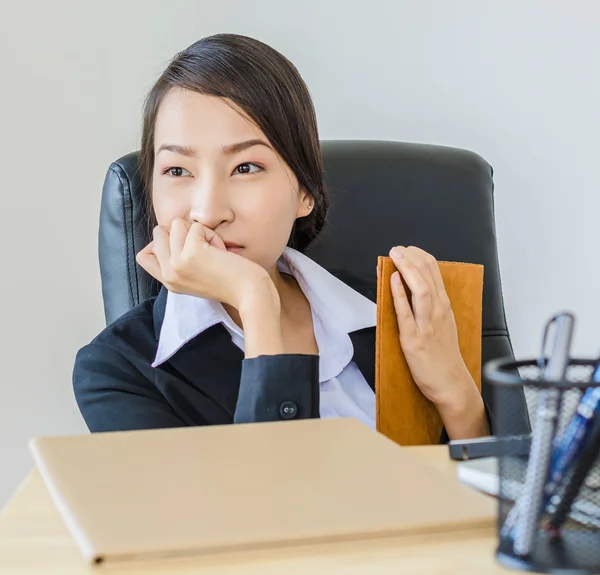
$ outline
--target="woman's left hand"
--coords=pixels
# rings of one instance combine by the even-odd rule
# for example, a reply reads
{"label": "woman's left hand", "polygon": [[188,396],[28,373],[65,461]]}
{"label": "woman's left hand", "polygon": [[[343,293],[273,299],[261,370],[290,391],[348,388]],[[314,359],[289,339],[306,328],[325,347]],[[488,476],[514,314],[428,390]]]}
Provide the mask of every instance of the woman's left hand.
{"label": "woman's left hand", "polygon": [[[390,255],[398,271],[392,275],[391,286],[398,322],[401,345],[413,377],[423,394],[435,404],[439,406],[447,406],[462,399],[466,392],[472,391],[475,384],[462,358],[459,347],[456,323],[436,259],[428,253],[416,247],[397,246],[390,251]],[[410,289],[412,300],[412,308],[401,280],[399,272]]]}

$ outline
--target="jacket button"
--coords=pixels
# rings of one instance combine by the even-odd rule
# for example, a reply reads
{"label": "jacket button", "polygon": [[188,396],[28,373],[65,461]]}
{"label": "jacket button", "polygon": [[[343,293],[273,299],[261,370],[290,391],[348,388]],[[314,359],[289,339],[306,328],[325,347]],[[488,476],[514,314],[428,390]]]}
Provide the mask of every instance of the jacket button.
{"label": "jacket button", "polygon": [[295,402],[289,401],[284,401],[281,405],[279,410],[280,414],[283,419],[291,419],[295,418],[298,412],[298,408]]}

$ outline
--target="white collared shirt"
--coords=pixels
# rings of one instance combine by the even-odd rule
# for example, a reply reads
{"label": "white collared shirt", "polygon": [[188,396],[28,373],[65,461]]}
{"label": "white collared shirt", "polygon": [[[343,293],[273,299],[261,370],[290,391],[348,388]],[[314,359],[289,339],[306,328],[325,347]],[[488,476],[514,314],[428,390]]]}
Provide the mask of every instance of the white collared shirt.
{"label": "white collared shirt", "polygon": [[[277,264],[280,271],[293,275],[310,304],[315,336],[319,351],[320,418],[343,417],[354,417],[375,429],[375,394],[352,359],[354,354],[353,345],[348,333],[376,325],[376,304],[354,290],[305,255],[291,248],[286,248]],[[244,350],[244,332],[232,320],[220,302],[196,297],[168,292],[164,319],[161,328],[156,356],[152,366],[156,367],[167,360],[189,341],[210,327],[220,323],[227,329],[235,345]]]}

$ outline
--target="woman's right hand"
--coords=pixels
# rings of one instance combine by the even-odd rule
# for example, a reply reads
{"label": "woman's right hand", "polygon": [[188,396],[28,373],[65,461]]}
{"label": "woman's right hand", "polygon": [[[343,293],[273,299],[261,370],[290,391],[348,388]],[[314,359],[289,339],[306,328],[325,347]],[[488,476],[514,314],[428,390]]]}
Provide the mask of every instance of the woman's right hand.
{"label": "woman's right hand", "polygon": [[264,290],[271,295],[276,289],[266,269],[236,253],[228,252],[221,238],[212,230],[196,222],[192,224],[181,218],[177,218],[172,221],[170,229],[159,226],[154,227],[153,241],[137,254],[136,262],[170,291],[214,300],[231,305],[239,310],[243,305],[245,299],[252,299]]}

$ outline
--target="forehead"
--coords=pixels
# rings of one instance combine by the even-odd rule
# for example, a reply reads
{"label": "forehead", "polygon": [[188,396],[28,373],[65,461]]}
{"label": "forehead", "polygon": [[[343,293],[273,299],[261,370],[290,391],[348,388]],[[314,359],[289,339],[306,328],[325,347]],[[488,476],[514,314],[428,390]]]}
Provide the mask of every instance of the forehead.
{"label": "forehead", "polygon": [[158,110],[155,127],[155,149],[163,143],[172,143],[202,147],[218,147],[235,142],[258,137],[266,139],[262,132],[235,104],[220,97],[210,96],[178,88],[174,88],[169,91],[161,103]]}

